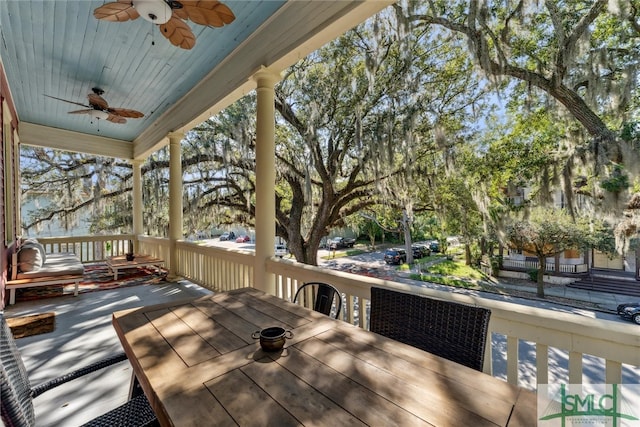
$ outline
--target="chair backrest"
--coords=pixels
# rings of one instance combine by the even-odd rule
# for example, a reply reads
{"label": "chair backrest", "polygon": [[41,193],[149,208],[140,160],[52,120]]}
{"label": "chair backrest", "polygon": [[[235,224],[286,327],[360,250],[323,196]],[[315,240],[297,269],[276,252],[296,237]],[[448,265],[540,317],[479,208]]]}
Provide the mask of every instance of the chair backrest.
{"label": "chair backrest", "polygon": [[2,313],[0,313],[0,385],[0,415],[5,427],[23,426],[27,427],[31,427],[35,425],[35,416],[31,393],[31,389],[26,370],[11,331]]}
{"label": "chair backrest", "polygon": [[342,300],[342,294],[332,285],[319,282],[307,282],[298,288],[298,289],[294,297],[293,303],[298,303],[300,294],[307,297],[307,291],[311,290],[315,290],[315,292],[311,292],[311,296],[315,312],[316,311],[331,316],[332,309],[335,304],[336,310],[333,317],[338,318],[341,310]]}
{"label": "chair backrest", "polygon": [[480,371],[483,370],[484,354],[490,315],[490,310],[484,308],[430,298],[374,287],[371,291],[371,303],[370,330],[380,334]]}

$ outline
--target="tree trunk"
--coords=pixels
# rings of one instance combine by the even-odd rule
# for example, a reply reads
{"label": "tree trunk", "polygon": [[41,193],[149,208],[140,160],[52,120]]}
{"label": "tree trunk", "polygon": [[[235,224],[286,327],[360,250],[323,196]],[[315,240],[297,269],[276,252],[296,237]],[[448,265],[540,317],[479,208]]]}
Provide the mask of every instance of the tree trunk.
{"label": "tree trunk", "polygon": [[407,215],[406,210],[403,210],[403,216],[402,220],[406,254],[406,260],[407,264],[411,265],[414,261],[413,257],[411,233],[410,224]]}
{"label": "tree trunk", "polygon": [[465,243],[465,264],[469,266],[470,264],[471,266],[471,249],[469,244],[467,243]]}
{"label": "tree trunk", "polygon": [[537,296],[541,298],[545,298],[544,289],[544,276],[546,269],[546,256],[538,256],[539,266],[537,277]]}

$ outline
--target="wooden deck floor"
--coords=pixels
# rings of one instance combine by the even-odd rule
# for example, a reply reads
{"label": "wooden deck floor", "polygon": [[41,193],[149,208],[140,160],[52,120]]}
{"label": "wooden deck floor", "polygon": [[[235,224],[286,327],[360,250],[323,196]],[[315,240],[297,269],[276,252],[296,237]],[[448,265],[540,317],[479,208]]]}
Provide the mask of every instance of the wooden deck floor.
{"label": "wooden deck floor", "polygon": [[[123,350],[112,326],[111,319],[112,312],[132,307],[159,303],[207,294],[211,292],[185,281],[177,283],[168,282],[81,294],[77,297],[68,296],[23,302],[9,307],[5,310],[5,316],[14,317],[47,312],[55,312],[56,328],[53,332],[17,339],[31,382],[35,385]],[[37,426],[75,427],[125,402],[128,394],[132,369],[127,361],[113,366],[58,387],[34,399]]]}

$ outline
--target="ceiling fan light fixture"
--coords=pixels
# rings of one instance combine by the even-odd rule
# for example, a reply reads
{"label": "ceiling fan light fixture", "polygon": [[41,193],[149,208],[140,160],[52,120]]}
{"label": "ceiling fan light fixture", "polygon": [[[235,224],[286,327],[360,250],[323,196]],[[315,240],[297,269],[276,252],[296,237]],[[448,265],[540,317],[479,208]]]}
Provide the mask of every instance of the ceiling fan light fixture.
{"label": "ceiling fan light fixture", "polygon": [[171,7],[163,0],[133,0],[132,2],[133,6],[142,18],[155,24],[163,24],[169,21],[173,13]]}
{"label": "ceiling fan light fixture", "polygon": [[110,114],[106,112],[101,110],[94,110],[90,112],[90,115],[92,119],[104,120],[108,119],[109,115]]}

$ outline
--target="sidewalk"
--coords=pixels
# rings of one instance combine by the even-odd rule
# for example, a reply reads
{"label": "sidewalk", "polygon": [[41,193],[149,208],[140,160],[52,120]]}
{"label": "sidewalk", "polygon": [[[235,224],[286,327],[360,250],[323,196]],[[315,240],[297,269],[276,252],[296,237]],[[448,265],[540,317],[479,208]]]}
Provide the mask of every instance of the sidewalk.
{"label": "sidewalk", "polygon": [[[638,299],[632,296],[594,291],[571,288],[561,285],[552,285],[544,287],[545,297],[555,297],[575,301],[579,307],[581,302],[588,303],[591,308],[596,308],[600,310],[615,313],[616,309],[619,304],[631,302]],[[499,289],[503,289],[508,292],[511,291],[525,292],[531,295],[526,297],[535,300],[546,301],[548,298],[542,299],[537,297],[537,284],[533,282],[529,285],[518,284],[518,285],[509,284],[507,279],[500,279],[499,283],[494,285]]]}

